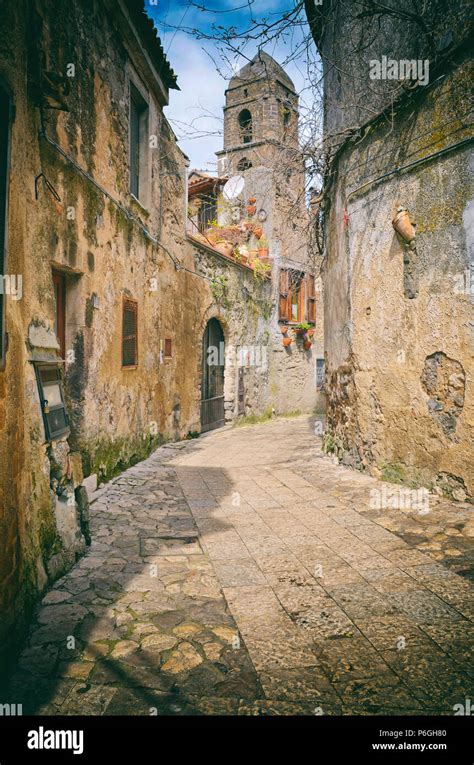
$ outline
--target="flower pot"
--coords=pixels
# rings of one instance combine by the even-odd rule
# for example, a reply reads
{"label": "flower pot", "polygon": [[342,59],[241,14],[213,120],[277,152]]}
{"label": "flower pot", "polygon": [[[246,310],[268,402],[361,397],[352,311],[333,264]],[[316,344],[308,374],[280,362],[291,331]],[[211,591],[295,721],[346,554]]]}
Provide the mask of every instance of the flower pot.
{"label": "flower pot", "polygon": [[215,245],[219,238],[220,233],[217,228],[211,227],[207,229],[206,229],[204,233],[204,236],[207,241],[213,245]]}
{"label": "flower pot", "polygon": [[305,350],[309,350],[312,348],[312,344],[311,340],[305,340],[303,344],[303,346]]}
{"label": "flower pot", "polygon": [[256,197],[250,197],[248,201],[249,205],[255,205],[257,200]]}
{"label": "flower pot", "polygon": [[262,258],[267,258],[269,254],[269,248],[267,247],[260,247],[258,250],[258,252],[259,258],[264,259]]}
{"label": "flower pot", "polygon": [[246,209],[247,213],[250,217],[256,214],[256,206],[254,205],[248,205]]}
{"label": "flower pot", "polygon": [[292,338],[290,337],[284,337],[282,341],[282,343],[284,347],[288,347],[290,346],[292,342]]}
{"label": "flower pot", "polygon": [[214,247],[218,252],[227,257],[231,257],[233,252],[233,247],[232,243],[222,240],[215,242]]}
{"label": "flower pot", "polygon": [[309,329],[307,332],[308,337],[313,337],[315,332],[315,329]]}
{"label": "flower pot", "polygon": [[415,237],[415,228],[410,219],[408,210],[404,208],[400,208],[392,221],[392,225],[399,235],[409,244]]}
{"label": "flower pot", "polygon": [[256,238],[259,240],[262,238],[263,234],[263,229],[261,226],[257,225],[253,226],[253,232]]}

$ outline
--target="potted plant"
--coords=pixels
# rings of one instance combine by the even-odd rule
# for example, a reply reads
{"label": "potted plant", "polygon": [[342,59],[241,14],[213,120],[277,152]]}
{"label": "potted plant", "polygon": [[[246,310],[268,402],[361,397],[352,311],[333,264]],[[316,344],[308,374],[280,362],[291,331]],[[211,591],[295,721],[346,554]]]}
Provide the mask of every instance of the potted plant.
{"label": "potted plant", "polygon": [[214,246],[215,250],[216,250],[221,254],[228,257],[231,257],[233,252],[233,244],[225,239],[220,237],[216,242]]}
{"label": "potted plant", "polygon": [[256,212],[256,199],[255,197],[251,197],[250,199],[249,197],[248,203],[246,209],[249,216],[252,217]]}
{"label": "potted plant", "polygon": [[252,228],[253,233],[257,239],[257,240],[261,240],[261,239],[263,235],[263,227],[259,224],[255,224]]}
{"label": "potted plant", "polygon": [[269,254],[269,246],[267,238],[263,235],[259,240],[258,245],[258,249],[259,257],[262,258],[267,258]]}
{"label": "potted plant", "polygon": [[312,329],[311,325],[306,322],[302,322],[297,324],[293,327],[293,330],[297,336],[297,337],[301,337],[306,339],[308,331]]}
{"label": "potted plant", "polygon": [[288,347],[290,346],[292,342],[292,338],[287,336],[284,336],[282,340],[282,343],[284,347]]}
{"label": "potted plant", "polygon": [[253,269],[254,274],[254,278],[259,279],[263,279],[268,273],[271,269],[271,265],[263,263],[260,259],[254,259],[251,264]]}
{"label": "potted plant", "polygon": [[312,347],[312,341],[309,339],[305,339],[303,345],[304,349],[306,350],[310,350]]}

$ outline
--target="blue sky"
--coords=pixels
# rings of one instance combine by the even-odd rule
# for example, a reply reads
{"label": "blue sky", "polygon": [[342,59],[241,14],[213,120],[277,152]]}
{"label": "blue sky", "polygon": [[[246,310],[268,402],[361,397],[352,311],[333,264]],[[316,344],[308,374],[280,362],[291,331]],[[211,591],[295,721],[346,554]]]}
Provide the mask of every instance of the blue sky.
{"label": "blue sky", "polygon": [[[227,61],[223,59],[214,41],[200,40],[184,32],[183,28],[195,29],[211,34],[213,25],[232,26],[242,30],[247,28],[252,18],[260,20],[264,18],[271,22],[281,18],[283,12],[293,7],[294,0],[251,0],[250,6],[247,0],[195,0],[206,9],[202,11],[189,4],[188,0],[155,0],[146,0],[147,13],[153,18],[166,53],[174,70],[177,74],[180,91],[170,91],[170,105],[166,108],[166,114],[179,138],[180,146],[190,158],[192,167],[214,171],[216,167],[215,152],[222,147],[222,138],[219,134],[222,128],[222,108],[225,102],[224,93],[227,80],[257,52],[258,40],[248,40],[241,56],[227,53]],[[299,57],[297,61],[286,62],[303,38],[303,28],[293,28],[288,34],[266,45],[264,49],[285,67],[301,96],[302,106],[309,102],[310,96],[306,74],[305,57]],[[193,137],[186,137],[186,124],[192,124],[197,134]]]}

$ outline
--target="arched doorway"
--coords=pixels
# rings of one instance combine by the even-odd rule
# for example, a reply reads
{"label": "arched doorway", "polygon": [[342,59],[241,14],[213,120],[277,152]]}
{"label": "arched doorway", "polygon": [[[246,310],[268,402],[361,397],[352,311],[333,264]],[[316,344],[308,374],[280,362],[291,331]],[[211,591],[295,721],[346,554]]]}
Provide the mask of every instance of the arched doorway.
{"label": "arched doorway", "polygon": [[203,336],[202,359],[201,413],[201,433],[220,427],[225,424],[224,401],[224,363],[225,355],[224,334],[218,319],[213,318],[208,321]]}

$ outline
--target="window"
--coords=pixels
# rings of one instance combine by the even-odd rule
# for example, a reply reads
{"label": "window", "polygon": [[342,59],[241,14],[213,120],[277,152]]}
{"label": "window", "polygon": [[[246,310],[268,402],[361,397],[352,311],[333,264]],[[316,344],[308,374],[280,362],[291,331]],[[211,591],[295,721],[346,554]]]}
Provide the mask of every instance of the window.
{"label": "window", "polygon": [[147,202],[148,188],[148,150],[149,146],[148,113],[148,104],[135,86],[130,82],[130,192],[141,202],[145,204]]}
{"label": "window", "polygon": [[52,277],[56,304],[54,327],[60,348],[60,355],[62,359],[65,359],[65,308],[66,286],[66,279],[65,275],[58,272],[53,271]]}
{"label": "window", "polygon": [[172,358],[172,340],[168,338],[164,340],[164,357],[167,358]]}
{"label": "window", "polygon": [[6,272],[6,243],[7,221],[8,180],[9,172],[9,157],[10,127],[12,106],[10,97],[0,82],[0,368],[4,367],[6,348],[5,313],[4,276]]}
{"label": "window", "polygon": [[200,199],[200,205],[198,211],[198,230],[202,233],[210,226],[211,222],[217,219],[217,200],[215,195],[206,195]]}
{"label": "window", "polygon": [[61,373],[57,364],[51,363],[40,363],[35,365],[39,393],[45,431],[47,441],[55,440],[69,433],[69,421],[65,406],[62,386]]}
{"label": "window", "polygon": [[240,131],[241,138],[243,143],[250,143],[252,140],[252,117],[250,111],[247,109],[243,109],[239,114],[238,119]]}
{"label": "window", "polygon": [[241,172],[246,170],[252,167],[252,162],[246,158],[244,157],[238,162],[237,167],[237,171]]}
{"label": "window", "polygon": [[315,283],[314,276],[310,275],[306,275],[302,272],[292,270],[282,269],[280,273],[279,306],[279,320],[299,323],[306,322],[314,324],[316,319],[315,308]]}
{"label": "window", "polygon": [[136,367],[138,363],[137,322],[137,302],[126,298],[123,302],[122,333],[122,367],[129,368]]}
{"label": "window", "polygon": [[316,358],[316,386],[317,390],[321,390],[324,388],[325,376],[325,360],[322,358]]}

